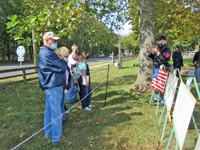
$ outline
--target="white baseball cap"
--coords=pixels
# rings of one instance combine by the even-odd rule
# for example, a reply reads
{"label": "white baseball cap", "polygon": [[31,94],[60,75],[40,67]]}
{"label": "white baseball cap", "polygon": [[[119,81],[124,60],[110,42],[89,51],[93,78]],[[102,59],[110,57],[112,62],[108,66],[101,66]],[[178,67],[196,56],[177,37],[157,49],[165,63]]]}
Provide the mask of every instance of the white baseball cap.
{"label": "white baseball cap", "polygon": [[43,37],[43,40],[48,39],[52,39],[57,40],[61,38],[59,37],[53,32],[46,32]]}

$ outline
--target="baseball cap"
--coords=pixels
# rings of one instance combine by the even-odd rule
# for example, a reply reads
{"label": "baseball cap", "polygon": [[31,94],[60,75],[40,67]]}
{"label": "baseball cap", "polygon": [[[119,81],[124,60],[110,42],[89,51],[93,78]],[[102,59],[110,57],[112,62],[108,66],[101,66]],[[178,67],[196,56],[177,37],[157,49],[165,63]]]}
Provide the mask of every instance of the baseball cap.
{"label": "baseball cap", "polygon": [[166,42],[166,40],[165,36],[161,36],[156,39],[157,40],[165,40]]}
{"label": "baseball cap", "polygon": [[180,48],[180,46],[176,46],[176,48]]}
{"label": "baseball cap", "polygon": [[46,32],[43,37],[43,40],[48,39],[52,39],[57,40],[61,38],[59,37],[53,32]]}

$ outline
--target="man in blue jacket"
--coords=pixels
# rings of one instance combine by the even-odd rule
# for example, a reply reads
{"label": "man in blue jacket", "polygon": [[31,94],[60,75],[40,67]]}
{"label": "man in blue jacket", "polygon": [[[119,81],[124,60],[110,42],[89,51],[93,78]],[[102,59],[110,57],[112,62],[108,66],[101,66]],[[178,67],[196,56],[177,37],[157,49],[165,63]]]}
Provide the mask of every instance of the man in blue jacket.
{"label": "man in blue jacket", "polygon": [[[45,91],[46,97],[46,105],[44,117],[44,126],[45,136],[47,137],[52,136],[52,143],[62,142],[66,140],[66,139],[62,134],[62,117],[58,118],[61,114],[61,101],[63,92],[66,82],[66,78],[65,74],[67,67],[67,66],[66,62],[61,59],[55,54],[53,50],[57,49],[57,40],[60,39],[55,33],[51,32],[46,32],[43,37],[43,41],[44,43],[43,47],[40,48],[40,51],[38,57],[38,67],[39,85],[41,89]],[[53,120],[58,119],[55,121]]]}

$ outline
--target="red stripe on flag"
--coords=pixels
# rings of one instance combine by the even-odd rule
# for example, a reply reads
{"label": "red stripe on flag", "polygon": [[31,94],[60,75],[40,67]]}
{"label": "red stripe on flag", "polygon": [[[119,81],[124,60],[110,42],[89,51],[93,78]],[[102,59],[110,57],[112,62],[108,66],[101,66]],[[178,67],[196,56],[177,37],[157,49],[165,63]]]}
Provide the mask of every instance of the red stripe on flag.
{"label": "red stripe on flag", "polygon": [[167,78],[167,74],[163,73],[160,73],[159,71],[159,75],[166,76]]}
{"label": "red stripe on flag", "polygon": [[[162,82],[164,85],[166,81],[162,79],[160,79],[158,78],[156,81]],[[154,80],[155,80],[155,79]]]}
{"label": "red stripe on flag", "polygon": [[165,81],[167,79],[161,76],[159,74],[157,79],[160,78]]}
{"label": "red stripe on flag", "polygon": [[164,90],[164,87],[159,85],[155,83],[152,83],[152,85],[153,85],[161,90],[165,91]]}
{"label": "red stripe on flag", "polygon": [[159,68],[159,72],[166,73],[167,75],[168,71],[160,69]]}
{"label": "red stripe on flag", "polygon": [[151,85],[153,88],[162,94],[163,94],[163,91],[165,90],[160,90],[160,89],[153,85]]}
{"label": "red stripe on flag", "polygon": [[162,88],[164,88],[165,84],[163,84],[155,80],[151,82],[153,83],[151,84],[154,84]]}

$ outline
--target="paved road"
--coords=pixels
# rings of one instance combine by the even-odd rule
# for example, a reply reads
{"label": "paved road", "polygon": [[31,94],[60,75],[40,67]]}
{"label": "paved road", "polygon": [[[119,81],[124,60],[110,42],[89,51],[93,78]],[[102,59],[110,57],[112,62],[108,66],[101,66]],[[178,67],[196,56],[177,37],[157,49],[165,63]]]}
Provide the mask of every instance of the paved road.
{"label": "paved road", "polygon": [[[87,60],[88,64],[96,63],[100,62],[104,62],[109,61],[111,62],[112,58],[110,57],[106,57],[104,58],[92,58]],[[13,64],[11,65],[0,65],[0,70],[4,70],[11,69],[20,68],[20,64]],[[19,75],[17,74],[22,74],[22,72],[20,71],[14,71],[16,72],[2,73],[0,74],[0,78],[10,76]],[[33,63],[27,64],[23,64],[22,62],[22,67],[34,67],[34,64]],[[29,73],[34,72],[34,69],[30,69],[32,70],[26,70],[26,73]]]}

